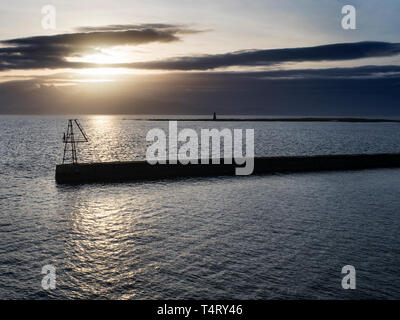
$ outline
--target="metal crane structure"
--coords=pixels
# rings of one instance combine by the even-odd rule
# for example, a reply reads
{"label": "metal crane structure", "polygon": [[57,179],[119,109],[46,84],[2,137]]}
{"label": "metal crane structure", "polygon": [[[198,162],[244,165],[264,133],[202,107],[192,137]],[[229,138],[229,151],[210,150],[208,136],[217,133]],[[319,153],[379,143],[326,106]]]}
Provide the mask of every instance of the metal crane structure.
{"label": "metal crane structure", "polygon": [[[76,143],[88,142],[88,138],[85,132],[77,119],[68,119],[68,125],[67,132],[63,134],[64,149],[62,165],[67,161],[71,161],[74,164],[78,164],[76,148]],[[76,139],[74,133],[74,123],[81,134],[80,138]]]}

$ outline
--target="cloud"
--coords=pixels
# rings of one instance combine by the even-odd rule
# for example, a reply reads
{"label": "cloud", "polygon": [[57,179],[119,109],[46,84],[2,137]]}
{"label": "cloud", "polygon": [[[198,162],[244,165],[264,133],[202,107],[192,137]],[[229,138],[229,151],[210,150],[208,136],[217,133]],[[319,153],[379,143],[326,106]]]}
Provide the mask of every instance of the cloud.
{"label": "cloud", "polygon": [[243,76],[253,77],[259,79],[316,79],[331,79],[335,78],[339,79],[358,78],[393,78],[391,77],[400,78],[400,66],[391,65],[379,66],[375,66],[364,66],[348,68],[339,68],[317,69],[304,69],[282,70],[242,73]]}
{"label": "cloud", "polygon": [[261,50],[252,50],[235,52],[223,54],[199,56],[195,57],[184,57],[160,61],[155,61],[130,64],[130,67],[148,69],[175,70],[209,70],[223,67],[238,66],[268,66],[288,62],[303,62],[307,61],[311,62],[330,61],[351,60],[365,58],[394,56],[400,54],[400,43],[376,42],[358,42],[356,43],[342,43],[308,47],[279,49]]}
{"label": "cloud", "polygon": [[193,33],[204,32],[199,30],[194,30],[190,28],[186,25],[168,24],[157,23],[149,24],[124,24],[123,25],[119,24],[102,26],[90,26],[78,27],[76,30],[80,32],[85,32],[108,31],[115,31],[138,30],[146,30],[150,29],[155,30],[167,30],[179,34]]}
{"label": "cloud", "polygon": [[159,23],[159,24],[118,24],[102,26],[84,26],[76,28],[77,31],[83,32],[104,31],[117,31],[135,29],[135,30],[152,29],[167,29],[176,28],[177,26],[178,25],[170,24],[163,24]]}
{"label": "cloud", "polygon": [[[188,79],[195,79],[207,82],[211,79],[224,81],[224,79],[230,80],[240,80],[251,79],[256,81],[269,80],[296,80],[341,79],[381,79],[383,78],[400,80],[400,66],[392,65],[384,65],[382,66],[370,65],[365,66],[342,68],[308,69],[299,69],[262,71],[238,72],[240,71],[230,72],[225,71],[213,72],[176,72],[170,73],[175,75],[181,79],[185,77]],[[63,82],[63,79],[67,79],[70,82],[76,80],[80,82],[81,78],[88,79],[98,79],[98,75],[81,75],[69,72],[62,72],[49,75],[32,77],[34,79],[41,80],[50,83],[54,81]],[[132,74],[110,76],[109,79],[116,81],[127,81],[131,80]],[[163,77],[159,73],[157,77]],[[21,76],[23,79],[27,76]]]}
{"label": "cloud", "polygon": [[103,47],[123,45],[137,45],[158,42],[166,43],[179,41],[181,34],[201,32],[184,25],[162,24],[143,24],[139,25],[129,24],[127,25],[112,25],[77,28],[78,32],[53,35],[19,38],[1,41],[0,54],[0,72],[5,70],[77,68],[114,67],[140,69],[181,71],[212,70],[227,67],[237,66],[246,67],[262,66],[266,67],[289,62],[308,62],[335,61],[379,57],[387,57],[400,54],[400,43],[376,42],[339,43],[309,47],[258,50],[245,50],[220,54],[179,57],[162,60],[115,64],[102,64],[68,61],[66,57],[78,57],[97,52],[98,47]]}
{"label": "cloud", "polygon": [[86,65],[83,63],[68,62],[65,58],[69,56],[80,56],[91,52],[95,52],[95,47],[102,47],[122,45],[137,45],[155,42],[161,42],[166,43],[180,40],[179,34],[185,33],[198,32],[182,26],[161,24],[148,24],[144,25],[115,25],[100,27],[86,27],[80,28],[82,32],[61,34],[49,36],[39,36],[4,40],[0,42],[3,46],[0,49],[0,70],[23,69],[35,69],[48,68],[52,69],[61,68],[80,68]]}

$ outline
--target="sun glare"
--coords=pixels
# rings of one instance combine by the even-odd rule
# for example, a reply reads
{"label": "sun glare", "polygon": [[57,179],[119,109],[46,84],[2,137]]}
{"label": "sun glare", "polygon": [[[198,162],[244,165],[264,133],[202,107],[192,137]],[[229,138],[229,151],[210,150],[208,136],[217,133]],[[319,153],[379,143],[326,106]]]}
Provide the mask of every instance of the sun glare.
{"label": "sun glare", "polygon": [[76,73],[88,75],[117,75],[130,73],[128,69],[120,68],[88,68],[86,69],[80,69],[76,71]]}
{"label": "sun glare", "polygon": [[[69,57],[65,59],[70,62],[78,62],[90,64],[93,64],[94,67],[82,68],[75,71],[80,74],[91,75],[95,76],[96,75],[102,76],[107,75],[138,74],[145,73],[140,70],[134,70],[126,68],[114,67],[112,66],[119,64],[128,63],[132,61],[132,57],[128,58],[126,54],[120,50],[106,49],[101,49],[100,53],[93,54],[80,57]],[[103,65],[108,65],[107,67],[103,67]]]}
{"label": "sun glare", "polygon": [[[105,54],[99,53],[100,54],[96,54],[84,56],[80,58],[76,58],[75,61],[91,63],[102,64],[115,64],[127,62],[126,60],[118,56],[114,55]],[[75,58],[70,58],[73,59]]]}
{"label": "sun glare", "polygon": [[95,48],[96,53],[73,57],[67,57],[67,61],[74,62],[92,63],[97,64],[113,64],[126,63],[130,61],[132,57],[118,47],[112,48]]}

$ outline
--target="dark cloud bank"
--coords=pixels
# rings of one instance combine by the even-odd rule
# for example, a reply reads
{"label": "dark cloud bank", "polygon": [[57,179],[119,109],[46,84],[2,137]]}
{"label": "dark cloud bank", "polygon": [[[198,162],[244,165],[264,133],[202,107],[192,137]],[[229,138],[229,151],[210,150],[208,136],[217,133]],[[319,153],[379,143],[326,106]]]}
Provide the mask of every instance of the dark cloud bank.
{"label": "dark cloud bank", "polygon": [[[133,26],[113,25],[104,27],[86,27],[79,29],[85,32],[13,39],[2,41],[4,47],[0,47],[0,70],[33,69],[42,69],[104,67],[108,65],[96,65],[89,63],[68,62],[65,58],[69,56],[81,56],[95,51],[97,47],[102,47],[122,45],[134,45],[155,42],[170,42],[179,40],[179,34],[198,32],[181,26],[165,25],[151,25]],[[261,50],[248,50],[221,54],[174,58],[165,60],[133,63],[113,64],[112,67],[119,67],[140,69],[175,70],[185,71],[194,70],[209,70],[226,67],[237,66],[269,66],[289,62],[305,62],[336,61],[378,57],[386,57],[400,54],[400,44],[383,42],[360,42],[356,43],[341,43],[310,47]]]}
{"label": "dark cloud bank", "polygon": [[312,62],[350,60],[365,58],[394,56],[400,54],[400,44],[396,43],[378,42],[359,42],[357,43],[348,43],[334,44],[311,47],[262,50],[253,50],[214,55],[210,55],[195,57],[185,57],[161,61],[156,61],[130,64],[131,67],[147,69],[178,70],[209,70],[223,67],[238,66],[268,66],[288,62],[302,62],[307,61]]}
{"label": "dark cloud bank", "polygon": [[39,36],[13,39],[0,41],[0,70],[37,69],[80,68],[90,66],[90,64],[82,63],[69,62],[64,58],[74,56],[81,56],[90,53],[96,52],[96,47],[109,47],[121,45],[136,45],[157,42],[167,43],[180,40],[179,34],[199,32],[182,26],[160,24],[158,25],[114,25],[102,27],[83,27],[79,29],[82,32],[61,34],[49,36]]}

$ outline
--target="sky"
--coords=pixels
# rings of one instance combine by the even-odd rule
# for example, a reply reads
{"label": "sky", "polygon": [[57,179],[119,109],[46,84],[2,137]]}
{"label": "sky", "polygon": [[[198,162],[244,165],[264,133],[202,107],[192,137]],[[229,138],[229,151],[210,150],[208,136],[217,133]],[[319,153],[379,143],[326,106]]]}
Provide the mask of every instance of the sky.
{"label": "sky", "polygon": [[[0,3],[0,114],[208,114],[215,111],[219,114],[359,116],[400,116],[400,18],[400,1],[396,0],[298,0],[228,1],[152,0],[148,1],[102,0],[61,1],[5,0]],[[356,10],[356,30],[342,28],[342,6],[351,4]],[[44,28],[42,22],[46,15],[41,9],[50,4],[55,10],[55,28]]]}

